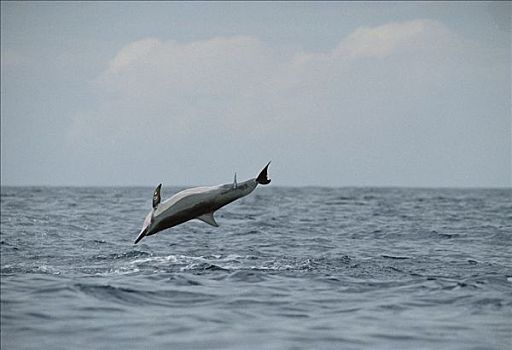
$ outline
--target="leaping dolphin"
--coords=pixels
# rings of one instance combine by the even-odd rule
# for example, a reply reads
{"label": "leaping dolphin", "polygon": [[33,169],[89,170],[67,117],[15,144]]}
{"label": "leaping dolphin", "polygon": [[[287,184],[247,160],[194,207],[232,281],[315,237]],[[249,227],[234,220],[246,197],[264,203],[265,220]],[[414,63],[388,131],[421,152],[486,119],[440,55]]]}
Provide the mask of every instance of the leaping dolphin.
{"label": "leaping dolphin", "polygon": [[147,236],[153,235],[161,231],[178,225],[193,219],[199,219],[215,227],[219,226],[215,220],[213,215],[216,210],[234,201],[251,193],[256,187],[259,184],[265,185],[270,183],[267,172],[270,161],[262,170],[257,177],[237,184],[236,173],[232,184],[227,184],[208,187],[197,187],[184,190],[174,195],[170,198],[161,203],[160,191],[162,186],[160,183],[156,188],[153,195],[153,207],[146,217],[144,223],[143,227],[134,243],[136,244],[143,238]]}

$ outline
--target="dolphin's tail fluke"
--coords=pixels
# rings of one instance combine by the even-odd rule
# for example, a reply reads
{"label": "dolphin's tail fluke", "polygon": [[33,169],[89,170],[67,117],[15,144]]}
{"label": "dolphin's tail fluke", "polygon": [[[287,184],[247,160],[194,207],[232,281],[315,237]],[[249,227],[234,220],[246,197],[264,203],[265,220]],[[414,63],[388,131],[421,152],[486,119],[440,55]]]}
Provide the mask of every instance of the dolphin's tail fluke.
{"label": "dolphin's tail fluke", "polygon": [[268,177],[267,171],[270,163],[270,161],[263,169],[259,174],[257,178],[256,177],[256,182],[263,185],[269,184],[271,181]]}

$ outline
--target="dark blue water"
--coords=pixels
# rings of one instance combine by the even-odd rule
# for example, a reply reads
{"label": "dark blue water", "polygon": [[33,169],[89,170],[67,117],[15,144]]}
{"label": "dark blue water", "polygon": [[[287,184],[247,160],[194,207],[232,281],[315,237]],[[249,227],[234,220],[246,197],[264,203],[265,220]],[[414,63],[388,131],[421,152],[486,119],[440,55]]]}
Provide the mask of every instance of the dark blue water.
{"label": "dark blue water", "polygon": [[[296,349],[512,349],[512,190],[451,190],[324,188],[282,188],[270,186],[256,189],[253,194],[218,211],[216,216],[219,228],[193,221],[144,239],[138,246],[132,244],[151,205],[153,188],[1,188],[1,349]],[[163,199],[179,189],[163,188]]]}

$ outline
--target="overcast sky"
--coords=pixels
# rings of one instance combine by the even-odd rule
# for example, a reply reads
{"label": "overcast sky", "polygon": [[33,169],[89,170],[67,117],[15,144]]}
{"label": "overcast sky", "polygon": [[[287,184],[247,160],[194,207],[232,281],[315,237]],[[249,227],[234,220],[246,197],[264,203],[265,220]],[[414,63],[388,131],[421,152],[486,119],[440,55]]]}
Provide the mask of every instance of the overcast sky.
{"label": "overcast sky", "polygon": [[1,185],[157,185],[211,185],[231,181],[236,170],[240,181],[254,176],[271,159],[270,174],[275,185],[470,187],[511,186],[511,2],[472,2],[428,3],[300,2],[205,2],[89,2],[1,2]]}

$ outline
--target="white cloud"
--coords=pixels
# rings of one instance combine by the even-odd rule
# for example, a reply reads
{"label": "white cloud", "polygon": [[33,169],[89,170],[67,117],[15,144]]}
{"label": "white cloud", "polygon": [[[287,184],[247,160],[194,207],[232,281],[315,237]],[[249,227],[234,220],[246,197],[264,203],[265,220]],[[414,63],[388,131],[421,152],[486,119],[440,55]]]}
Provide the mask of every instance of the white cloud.
{"label": "white cloud", "polygon": [[243,93],[246,88],[259,84],[269,76],[265,72],[270,64],[274,64],[269,56],[271,52],[257,39],[249,37],[219,37],[208,40],[182,44],[171,41],[164,42],[151,38],[141,40],[131,43],[121,50],[111,62],[108,69],[99,79],[100,84],[114,92],[130,95],[139,95],[141,88],[163,89],[167,92],[202,95],[207,94],[222,94]]}
{"label": "white cloud", "polygon": [[455,43],[457,39],[455,35],[439,22],[428,20],[414,20],[412,21],[391,23],[376,27],[362,27],[356,30],[352,33],[340,44],[336,50],[337,55],[348,55],[352,58],[371,57],[383,58],[396,53],[411,51],[428,50],[439,48],[445,48],[449,45]]}
{"label": "white cloud", "polygon": [[149,39],[139,40],[132,43],[124,47],[116,56],[110,63],[108,71],[111,74],[115,74],[125,69],[130,69],[130,67],[136,65],[140,62],[146,62],[154,55],[155,49],[158,49],[162,44],[160,40],[152,38]]}
{"label": "white cloud", "polygon": [[[331,51],[317,53],[309,52],[289,52],[271,48],[256,38],[245,36],[221,37],[186,43],[149,38],[132,42],[121,49],[94,83],[101,101],[97,108],[77,117],[69,138],[79,149],[91,149],[102,139],[110,140],[107,145],[113,153],[130,149],[143,161],[150,161],[152,151],[163,148],[172,157],[178,157],[175,150],[188,151],[179,161],[184,164],[187,157],[211,158],[221,152],[240,156],[255,154],[263,149],[281,156],[298,157],[314,162],[336,162],[342,160],[359,164],[360,168],[353,171],[354,176],[373,178],[377,167],[393,169],[412,159],[421,171],[417,153],[428,152],[430,136],[448,111],[435,110],[439,95],[446,94],[469,71],[461,67],[462,57],[468,56],[460,38],[439,22],[428,20],[413,20],[357,29],[339,42]],[[400,148],[412,141],[416,142],[405,149]]]}
{"label": "white cloud", "polygon": [[[202,125],[237,131],[252,123],[263,133],[276,129],[276,122],[280,127],[311,128],[311,123],[306,119],[323,117],[314,111],[329,109],[333,93],[346,93],[353,85],[351,74],[360,70],[370,68],[369,73],[378,73],[375,68],[357,66],[359,59],[370,58],[378,60],[393,55],[410,54],[416,50],[438,49],[441,41],[453,40],[454,36],[440,22],[417,20],[400,23],[392,23],[373,28],[365,27],[357,29],[343,40],[331,52],[319,53],[297,52],[293,56],[268,47],[258,39],[246,36],[222,37],[188,43],[181,43],[150,38],[139,40],[125,46],[111,61],[108,68],[96,81],[98,89],[106,93],[105,108],[114,110],[108,113],[108,118],[122,118],[125,125],[130,118],[145,118],[163,124],[164,128],[176,125],[185,130]],[[380,65],[376,60],[370,65]],[[375,83],[384,84],[388,83],[381,81]],[[116,112],[116,103],[120,109]]]}

